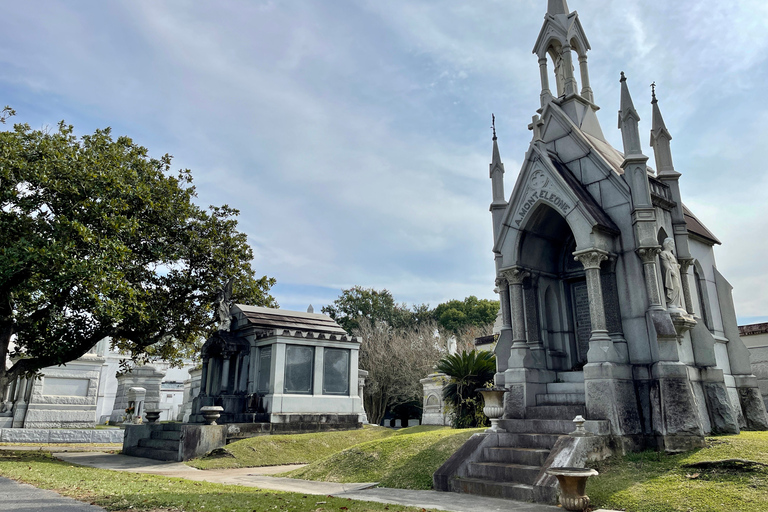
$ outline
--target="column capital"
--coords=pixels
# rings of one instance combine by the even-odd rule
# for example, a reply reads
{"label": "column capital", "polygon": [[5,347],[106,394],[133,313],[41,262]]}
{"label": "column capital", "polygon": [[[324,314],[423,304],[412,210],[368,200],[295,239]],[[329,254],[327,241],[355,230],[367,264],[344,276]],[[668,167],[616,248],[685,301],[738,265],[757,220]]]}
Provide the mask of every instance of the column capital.
{"label": "column capital", "polygon": [[644,264],[649,263],[654,263],[656,257],[661,251],[661,246],[656,245],[658,246],[641,247],[636,250],[636,252],[641,259]]}
{"label": "column capital", "polygon": [[502,275],[510,285],[521,285],[526,277],[530,276],[531,273],[520,267],[516,267],[500,271]]}
{"label": "column capital", "polygon": [[596,249],[588,249],[574,252],[573,254],[575,261],[580,261],[586,270],[593,269],[600,269],[601,262],[608,260],[610,255],[606,250]]}
{"label": "column capital", "polygon": [[500,293],[501,289],[508,285],[507,279],[501,276],[500,276],[495,279],[495,287],[494,292],[496,293]]}
{"label": "column capital", "polygon": [[689,267],[693,264],[694,260],[694,258],[677,258],[678,264],[679,262],[681,274],[686,274]]}

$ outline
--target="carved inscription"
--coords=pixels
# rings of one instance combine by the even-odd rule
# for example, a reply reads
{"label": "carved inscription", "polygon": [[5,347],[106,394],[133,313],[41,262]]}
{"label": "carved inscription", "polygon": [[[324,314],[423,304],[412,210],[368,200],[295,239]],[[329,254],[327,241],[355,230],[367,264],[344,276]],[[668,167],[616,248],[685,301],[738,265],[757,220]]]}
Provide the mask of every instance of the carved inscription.
{"label": "carved inscription", "polygon": [[568,202],[552,191],[548,190],[535,190],[530,192],[530,193],[519,208],[517,214],[516,225],[520,226],[525,217],[536,202],[540,199],[555,207],[561,211],[564,215],[567,214],[572,207]]}
{"label": "carved inscription", "polygon": [[576,332],[578,356],[578,361],[585,364],[587,360],[587,353],[589,346],[589,340],[591,336],[591,320],[589,306],[589,299],[586,281],[580,281],[572,285],[574,315],[576,323]]}

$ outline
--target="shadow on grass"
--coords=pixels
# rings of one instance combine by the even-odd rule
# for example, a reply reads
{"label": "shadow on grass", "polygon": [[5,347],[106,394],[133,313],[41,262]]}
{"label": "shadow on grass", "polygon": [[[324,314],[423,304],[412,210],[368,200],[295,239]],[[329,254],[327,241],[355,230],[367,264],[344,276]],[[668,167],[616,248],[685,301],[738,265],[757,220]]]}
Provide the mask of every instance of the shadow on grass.
{"label": "shadow on grass", "polygon": [[601,474],[588,480],[587,491],[593,506],[626,510],[630,512],[728,512],[753,511],[768,512],[768,471],[764,467],[746,471],[734,471],[718,469],[695,469],[683,467],[683,464],[707,458],[710,447],[719,441],[715,440],[706,448],[696,449],[682,454],[670,455],[654,451],[647,451],[609,459],[591,464]]}

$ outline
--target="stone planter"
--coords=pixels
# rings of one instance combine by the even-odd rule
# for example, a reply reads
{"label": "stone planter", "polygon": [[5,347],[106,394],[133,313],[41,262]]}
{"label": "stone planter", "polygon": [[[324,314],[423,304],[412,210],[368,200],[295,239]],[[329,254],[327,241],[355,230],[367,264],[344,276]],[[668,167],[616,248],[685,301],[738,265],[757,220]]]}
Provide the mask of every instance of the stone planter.
{"label": "stone planter", "polygon": [[574,511],[585,511],[589,505],[589,498],[585,494],[585,488],[588,477],[598,475],[597,470],[586,468],[562,467],[553,467],[546,470],[547,474],[552,475],[557,477],[560,487],[560,503],[565,510]]}
{"label": "stone planter", "polygon": [[503,414],[503,399],[506,389],[502,388],[479,388],[475,391],[480,392],[483,397],[484,403],[483,413],[490,419],[491,427],[485,431],[487,432],[504,432],[504,430],[498,427],[498,423]]}
{"label": "stone planter", "polygon": [[217,425],[216,421],[224,410],[222,406],[205,406],[201,407],[200,411],[203,416],[206,425]]}
{"label": "stone planter", "polygon": [[154,411],[147,411],[145,412],[145,416],[147,423],[152,424],[153,424],[159,419],[161,412],[162,411],[156,410]]}

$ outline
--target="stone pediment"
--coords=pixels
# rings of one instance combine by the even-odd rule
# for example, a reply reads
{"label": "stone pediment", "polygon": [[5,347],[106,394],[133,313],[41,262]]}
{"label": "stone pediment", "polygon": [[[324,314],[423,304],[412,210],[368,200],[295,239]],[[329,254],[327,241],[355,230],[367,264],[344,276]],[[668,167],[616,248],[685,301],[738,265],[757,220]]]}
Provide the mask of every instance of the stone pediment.
{"label": "stone pediment", "polygon": [[503,218],[502,227],[494,247],[494,252],[500,252],[510,231],[520,232],[524,231],[532,213],[543,203],[559,213],[568,223],[576,239],[578,248],[593,246],[591,235],[595,230],[611,235],[619,234],[619,229],[611,219],[559,159],[536,144],[532,144],[528,152]]}

